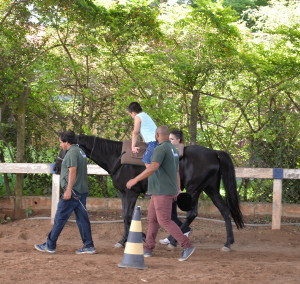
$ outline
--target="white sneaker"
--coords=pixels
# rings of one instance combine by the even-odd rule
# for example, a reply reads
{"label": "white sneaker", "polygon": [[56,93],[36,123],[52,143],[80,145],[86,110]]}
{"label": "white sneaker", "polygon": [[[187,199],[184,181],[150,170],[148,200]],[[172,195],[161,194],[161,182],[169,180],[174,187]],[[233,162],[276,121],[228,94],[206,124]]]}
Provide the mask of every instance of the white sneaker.
{"label": "white sneaker", "polygon": [[192,231],[191,229],[189,232],[184,233],[184,235],[188,237]]}
{"label": "white sneaker", "polygon": [[167,245],[167,250],[174,250],[178,247],[176,246],[175,246],[170,243],[170,244]]}
{"label": "white sneaker", "polygon": [[166,245],[170,244],[170,240],[169,242],[168,238],[163,239],[159,240],[159,243],[165,245]]}

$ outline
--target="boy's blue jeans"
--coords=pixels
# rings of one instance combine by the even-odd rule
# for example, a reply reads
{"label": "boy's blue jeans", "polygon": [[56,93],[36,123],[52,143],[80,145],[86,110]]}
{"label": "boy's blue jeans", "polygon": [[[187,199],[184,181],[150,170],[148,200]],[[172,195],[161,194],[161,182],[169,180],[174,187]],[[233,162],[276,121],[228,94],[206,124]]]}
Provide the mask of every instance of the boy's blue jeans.
{"label": "boy's blue jeans", "polygon": [[157,141],[153,141],[145,144],[147,144],[147,147],[144,153],[142,160],[145,164],[151,164],[151,158],[155,148],[158,146],[158,142]]}
{"label": "boy's blue jeans", "polygon": [[54,250],[56,247],[56,243],[59,236],[61,232],[72,213],[74,210],[76,221],[81,237],[83,243],[83,247],[94,247],[94,246],[91,234],[91,228],[89,219],[86,209],[85,211],[86,205],[87,193],[81,194],[81,195],[80,202],[72,197],[71,199],[67,200],[60,199],[58,203],[56,214],[54,220],[54,224],[51,231],[48,236],[47,243],[47,248]]}

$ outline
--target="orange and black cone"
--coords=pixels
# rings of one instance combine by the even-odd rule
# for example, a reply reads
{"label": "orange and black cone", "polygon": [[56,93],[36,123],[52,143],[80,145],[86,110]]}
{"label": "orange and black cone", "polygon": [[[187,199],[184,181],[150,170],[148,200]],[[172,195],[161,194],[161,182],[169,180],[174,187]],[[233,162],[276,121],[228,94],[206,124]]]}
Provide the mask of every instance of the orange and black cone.
{"label": "orange and black cone", "polygon": [[141,219],[140,206],[136,206],[133,217],[131,223],[128,238],[126,243],[123,257],[122,261],[118,266],[122,268],[130,267],[140,269],[145,269],[148,267],[144,265],[144,254],[142,236],[142,226]]}

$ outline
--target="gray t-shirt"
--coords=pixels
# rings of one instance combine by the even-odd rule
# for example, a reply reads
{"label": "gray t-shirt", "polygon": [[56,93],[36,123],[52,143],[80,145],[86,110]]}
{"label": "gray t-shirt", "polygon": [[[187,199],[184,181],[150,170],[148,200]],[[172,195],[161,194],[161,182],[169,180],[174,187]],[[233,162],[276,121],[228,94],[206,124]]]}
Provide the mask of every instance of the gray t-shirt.
{"label": "gray t-shirt", "polygon": [[178,195],[178,187],[177,176],[179,160],[179,155],[177,149],[168,141],[164,141],[156,147],[153,153],[151,161],[156,162],[160,164],[160,166],[156,172],[151,175],[148,179],[148,193],[154,195]]}
{"label": "gray t-shirt", "polygon": [[84,193],[88,192],[87,163],[86,155],[82,149],[81,149],[76,145],[72,145],[67,152],[63,160],[61,169],[60,182],[62,188],[64,189],[67,187],[68,181],[69,171],[69,167],[76,167],[76,176],[75,183],[73,187],[73,189],[80,193]]}

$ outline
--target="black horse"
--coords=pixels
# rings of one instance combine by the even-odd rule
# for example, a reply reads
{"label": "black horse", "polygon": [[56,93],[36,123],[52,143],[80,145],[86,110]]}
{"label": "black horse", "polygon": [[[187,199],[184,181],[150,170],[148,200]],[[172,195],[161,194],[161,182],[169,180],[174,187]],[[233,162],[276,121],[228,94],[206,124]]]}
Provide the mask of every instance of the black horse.
{"label": "black horse", "polygon": [[[185,189],[192,197],[193,203],[192,210],[187,212],[187,217],[181,228],[189,226],[198,214],[198,200],[202,190],[210,197],[214,204],[219,210],[225,221],[227,235],[227,239],[222,250],[229,250],[234,241],[231,219],[232,217],[238,229],[243,228],[244,224],[243,217],[239,205],[239,200],[236,183],[234,166],[230,157],[226,152],[214,150],[199,146],[194,145],[185,147],[183,156],[180,161],[180,169],[181,187]],[[121,164],[122,142],[114,141],[100,138],[95,136],[77,135],[77,144],[84,150],[88,157],[108,172],[112,179],[114,186],[119,190],[121,194],[124,224],[124,233],[122,239],[114,246],[123,248],[128,236],[130,225],[136,202],[139,195],[146,192],[147,188],[147,179],[138,183],[130,190],[126,189],[126,184],[128,180],[134,177],[143,171],[145,167],[141,166]],[[226,193],[225,201],[219,193],[220,187],[221,177],[223,182]],[[56,161],[55,169],[60,170],[61,159],[64,155],[64,152],[60,152],[60,156]],[[176,241],[172,239],[171,244],[175,245]]]}

